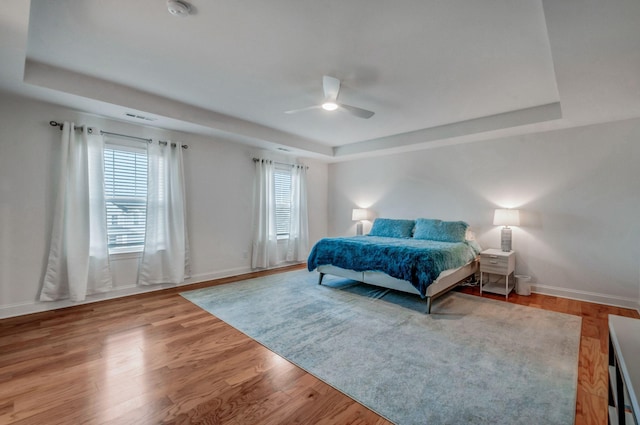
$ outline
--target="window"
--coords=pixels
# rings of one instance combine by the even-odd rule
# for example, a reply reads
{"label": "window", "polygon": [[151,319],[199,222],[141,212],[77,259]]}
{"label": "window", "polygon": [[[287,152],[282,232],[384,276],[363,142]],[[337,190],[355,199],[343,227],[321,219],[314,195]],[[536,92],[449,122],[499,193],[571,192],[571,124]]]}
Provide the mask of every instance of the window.
{"label": "window", "polygon": [[278,239],[288,239],[289,235],[291,212],[291,170],[287,168],[276,168],[274,173],[275,187],[276,211],[276,231]]}
{"label": "window", "polygon": [[107,223],[108,245],[110,253],[121,252],[141,251],[144,244],[145,238],[147,191],[147,155],[146,150],[122,145],[110,144],[105,144],[104,154],[105,196],[107,215]]}

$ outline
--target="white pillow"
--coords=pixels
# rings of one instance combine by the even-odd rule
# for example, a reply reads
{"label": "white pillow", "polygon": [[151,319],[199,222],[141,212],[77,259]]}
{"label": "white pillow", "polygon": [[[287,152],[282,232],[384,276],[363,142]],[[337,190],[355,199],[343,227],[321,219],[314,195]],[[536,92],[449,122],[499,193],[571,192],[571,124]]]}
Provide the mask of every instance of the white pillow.
{"label": "white pillow", "polygon": [[470,227],[469,226],[466,230],[465,235],[465,240],[475,240],[475,233],[472,231]]}

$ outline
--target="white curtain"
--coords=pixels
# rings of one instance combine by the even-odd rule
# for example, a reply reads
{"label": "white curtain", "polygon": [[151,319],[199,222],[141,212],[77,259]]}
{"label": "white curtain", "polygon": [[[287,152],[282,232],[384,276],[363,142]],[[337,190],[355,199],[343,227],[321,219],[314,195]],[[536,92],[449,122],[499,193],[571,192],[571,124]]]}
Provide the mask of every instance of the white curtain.
{"label": "white curtain", "polygon": [[307,191],[306,166],[296,165],[292,167],[291,176],[291,205],[289,235],[286,254],[286,261],[293,262],[297,262],[306,261],[308,253],[308,241],[309,243],[308,228]]}
{"label": "white curtain", "polygon": [[144,250],[139,269],[138,283],[142,285],[169,283],[177,284],[181,283],[190,276],[189,251],[187,232],[187,226],[182,147],[179,143],[173,143],[159,144],[154,142],[148,145],[148,184],[146,230]]}
{"label": "white curtain", "polygon": [[277,242],[276,219],[275,180],[274,176],[275,166],[272,161],[266,160],[255,160],[255,167],[254,206],[253,229],[253,239],[251,268],[266,268],[278,264],[278,247]]}
{"label": "white curtain", "polygon": [[102,136],[88,134],[86,126],[80,134],[74,130],[74,123],[64,122],[62,129],[62,158],[48,261],[40,297],[40,301],[51,301],[66,298],[76,301],[84,300],[86,295],[110,290],[112,286],[107,243],[106,212],[104,196],[104,161],[103,156],[104,142]]}

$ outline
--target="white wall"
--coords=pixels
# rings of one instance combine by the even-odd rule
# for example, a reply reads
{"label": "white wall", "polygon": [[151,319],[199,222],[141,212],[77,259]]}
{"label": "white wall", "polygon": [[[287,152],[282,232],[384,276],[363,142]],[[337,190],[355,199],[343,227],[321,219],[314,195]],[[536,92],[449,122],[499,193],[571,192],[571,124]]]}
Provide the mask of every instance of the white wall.
{"label": "white wall", "polygon": [[[499,247],[499,228],[491,224],[494,207],[518,207],[523,211],[522,226],[514,229],[514,248],[517,253],[517,273],[531,275],[537,291],[574,298],[638,308],[640,297],[640,255],[638,213],[640,205],[640,119],[454,146],[327,165],[305,158],[308,165],[310,233],[311,242],[327,235],[355,234],[355,224],[351,220],[352,207],[371,207],[378,216],[404,218],[431,217],[469,221],[483,247]],[[0,317],[65,306],[69,303],[36,303],[46,262],[56,181],[60,131],[48,125],[49,120],[73,120],[108,130],[146,137],[173,138],[191,145],[185,154],[193,282],[249,271],[253,166],[251,158],[263,154],[249,147],[195,135],[169,132],[112,121],[60,107],[0,93]],[[136,257],[114,261],[114,276],[119,289],[110,296],[141,292],[135,284]]]}
{"label": "white wall", "polygon": [[[171,132],[114,121],[73,111],[57,106],[0,93],[0,317],[67,306],[70,302],[41,303],[37,301],[47,257],[58,170],[60,131],[47,123],[51,120],[68,120],[110,131],[144,137],[179,140],[190,145],[184,153],[192,274],[191,283],[250,271],[253,175],[254,169],[252,157],[266,154],[246,146],[190,134]],[[309,167],[308,174],[310,239],[312,243],[327,234],[327,164],[309,159],[302,159]],[[144,291],[135,285],[138,258],[135,254],[111,259],[116,289],[105,298]]]}
{"label": "white wall", "polygon": [[483,247],[499,247],[500,228],[491,224],[495,207],[516,207],[522,210],[521,226],[513,229],[513,246],[517,256],[516,273],[531,275],[535,291],[567,297],[638,308],[640,299],[640,119],[631,120],[497,140],[464,144],[329,165],[329,233],[333,236],[355,234],[355,224],[351,220],[351,208],[370,207],[378,217],[409,218],[425,217],[468,221]]}

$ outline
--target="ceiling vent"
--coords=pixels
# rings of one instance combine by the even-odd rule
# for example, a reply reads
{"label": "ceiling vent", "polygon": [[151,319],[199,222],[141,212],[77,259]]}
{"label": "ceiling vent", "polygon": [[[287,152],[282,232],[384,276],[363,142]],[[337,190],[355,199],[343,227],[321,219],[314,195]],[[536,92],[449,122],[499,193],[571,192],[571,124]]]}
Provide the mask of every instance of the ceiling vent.
{"label": "ceiling vent", "polygon": [[140,115],[133,113],[125,113],[125,116],[135,119],[147,121],[155,121],[158,119],[156,118],[148,117]]}

